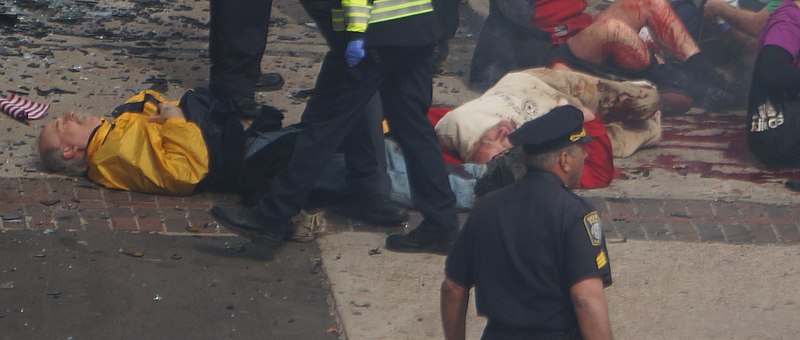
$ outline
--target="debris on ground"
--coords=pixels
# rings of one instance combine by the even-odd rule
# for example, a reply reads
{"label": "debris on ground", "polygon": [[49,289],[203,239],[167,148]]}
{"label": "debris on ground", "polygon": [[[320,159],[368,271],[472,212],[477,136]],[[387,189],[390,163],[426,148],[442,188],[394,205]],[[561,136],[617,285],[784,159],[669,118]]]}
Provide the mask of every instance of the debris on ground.
{"label": "debris on ground", "polygon": [[122,248],[120,248],[119,251],[119,253],[129,256],[134,257],[143,257],[144,255],[145,254],[141,251],[136,250],[132,251],[126,250]]}

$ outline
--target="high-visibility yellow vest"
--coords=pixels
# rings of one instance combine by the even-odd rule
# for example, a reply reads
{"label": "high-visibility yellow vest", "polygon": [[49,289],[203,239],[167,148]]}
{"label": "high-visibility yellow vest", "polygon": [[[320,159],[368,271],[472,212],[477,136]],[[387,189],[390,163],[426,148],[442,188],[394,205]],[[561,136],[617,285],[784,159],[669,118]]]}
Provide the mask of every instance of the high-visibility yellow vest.
{"label": "high-visibility yellow vest", "polygon": [[341,3],[342,8],[336,8],[332,9],[333,26],[334,31],[339,31],[358,32],[362,33],[366,32],[368,25],[380,22],[402,18],[434,11],[431,0],[342,0]]}

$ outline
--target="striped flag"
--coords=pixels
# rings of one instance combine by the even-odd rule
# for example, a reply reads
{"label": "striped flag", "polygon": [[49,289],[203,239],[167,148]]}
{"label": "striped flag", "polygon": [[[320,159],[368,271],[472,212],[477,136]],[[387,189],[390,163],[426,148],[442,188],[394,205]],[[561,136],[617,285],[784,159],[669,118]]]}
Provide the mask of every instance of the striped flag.
{"label": "striped flag", "polygon": [[4,112],[17,120],[36,120],[42,118],[46,115],[50,105],[46,104],[40,104],[21,97],[12,92],[8,98],[0,97],[0,111]]}

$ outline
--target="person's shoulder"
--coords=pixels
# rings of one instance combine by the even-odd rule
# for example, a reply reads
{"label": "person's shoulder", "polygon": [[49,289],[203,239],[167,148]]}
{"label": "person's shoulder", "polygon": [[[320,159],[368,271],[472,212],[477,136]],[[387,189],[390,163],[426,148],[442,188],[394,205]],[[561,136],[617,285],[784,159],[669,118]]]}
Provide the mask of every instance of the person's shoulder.
{"label": "person's shoulder", "polygon": [[582,197],[570,189],[564,188],[563,193],[563,198],[565,205],[572,213],[577,214],[587,214],[595,210],[592,204]]}

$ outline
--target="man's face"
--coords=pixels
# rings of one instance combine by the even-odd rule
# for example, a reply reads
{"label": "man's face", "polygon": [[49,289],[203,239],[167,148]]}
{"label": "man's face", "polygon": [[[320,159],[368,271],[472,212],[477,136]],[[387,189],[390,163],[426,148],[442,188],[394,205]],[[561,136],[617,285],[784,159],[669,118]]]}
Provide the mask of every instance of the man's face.
{"label": "man's face", "polygon": [[43,129],[40,136],[40,149],[52,148],[53,147],[74,145],[84,147],[87,142],[92,130],[99,125],[101,121],[101,116],[81,115],[71,112],[65,114],[58,118],[47,123]]}
{"label": "man's face", "polygon": [[568,188],[576,188],[579,184],[580,180],[588,154],[583,144],[571,146],[567,151],[570,166],[567,172],[567,183],[565,183]]}
{"label": "man's face", "polygon": [[473,163],[485,164],[492,160],[493,157],[513,147],[513,145],[508,139],[508,135],[516,129],[516,126],[512,121],[504,120],[499,122],[485,131],[478,142],[473,146],[472,150],[467,156],[465,161]]}

